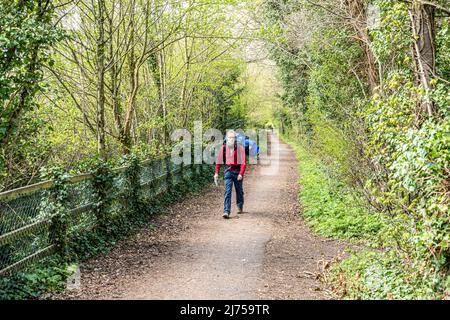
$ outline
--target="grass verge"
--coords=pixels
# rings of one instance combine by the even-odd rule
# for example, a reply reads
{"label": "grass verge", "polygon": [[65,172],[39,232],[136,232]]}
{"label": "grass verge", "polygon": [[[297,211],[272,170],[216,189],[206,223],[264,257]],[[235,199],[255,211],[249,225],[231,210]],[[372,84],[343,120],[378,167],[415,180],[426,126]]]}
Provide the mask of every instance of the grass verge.
{"label": "grass verge", "polygon": [[361,247],[356,250],[348,249],[346,257],[333,262],[322,277],[324,281],[334,294],[336,298],[352,299],[443,299],[443,291],[436,288],[442,286],[439,275],[432,272],[425,275],[419,271],[421,266],[407,263],[394,251],[385,246],[383,239],[387,230],[381,214],[369,210],[362,206],[356,195],[343,183],[328,175],[329,171],[318,157],[306,147],[294,139],[288,136],[282,136],[283,140],[293,148],[298,159],[299,181],[300,186],[299,200],[303,208],[302,215],[306,223],[311,227],[313,231],[323,236],[332,238],[350,240],[350,243],[358,243]]}
{"label": "grass verge", "polygon": [[371,212],[366,208],[360,205],[355,195],[342,183],[328,176],[324,167],[320,160],[299,143],[287,137],[282,137],[294,150],[298,160],[299,180],[301,188],[299,194],[299,200],[303,208],[302,214],[306,222],[317,233],[326,237],[332,237],[342,239],[368,239],[377,236],[382,226],[380,218],[376,213]]}

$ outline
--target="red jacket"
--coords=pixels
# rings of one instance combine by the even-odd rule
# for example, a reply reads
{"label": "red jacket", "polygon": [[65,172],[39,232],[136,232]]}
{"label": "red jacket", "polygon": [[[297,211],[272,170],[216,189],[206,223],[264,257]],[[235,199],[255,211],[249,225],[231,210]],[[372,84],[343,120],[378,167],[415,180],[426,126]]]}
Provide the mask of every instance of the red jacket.
{"label": "red jacket", "polygon": [[[239,172],[240,176],[244,176],[246,165],[245,149],[243,145],[238,145],[237,152],[234,152],[234,158],[231,157],[231,152],[230,148],[226,145],[226,166],[232,166],[230,170],[234,172]],[[222,145],[216,159],[216,164],[215,173],[219,173],[220,169],[220,165],[224,163],[223,162],[224,145]],[[237,158],[239,154],[239,159]]]}

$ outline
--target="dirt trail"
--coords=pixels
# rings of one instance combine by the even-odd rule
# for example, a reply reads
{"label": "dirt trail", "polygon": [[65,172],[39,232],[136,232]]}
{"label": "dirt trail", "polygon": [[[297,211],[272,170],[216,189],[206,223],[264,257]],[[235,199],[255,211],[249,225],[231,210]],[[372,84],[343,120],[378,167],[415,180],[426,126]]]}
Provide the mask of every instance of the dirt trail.
{"label": "dirt trail", "polygon": [[315,276],[321,263],[331,259],[340,253],[344,247],[342,243],[321,238],[312,234],[299,217],[297,163],[293,152],[287,144],[280,143],[279,171],[277,175],[263,175],[267,167],[259,166],[251,168],[246,174],[244,181],[245,202],[243,214],[237,216],[235,208],[235,194],[233,189],[233,203],[232,218],[228,220],[221,218],[223,203],[223,185],[218,188],[213,186],[168,208],[165,216],[157,216],[154,222],[156,229],[151,228],[143,230],[136,235],[119,243],[111,252],[86,262],[82,267],[81,289],[50,297],[56,299],[250,299],[324,299],[328,297]]}

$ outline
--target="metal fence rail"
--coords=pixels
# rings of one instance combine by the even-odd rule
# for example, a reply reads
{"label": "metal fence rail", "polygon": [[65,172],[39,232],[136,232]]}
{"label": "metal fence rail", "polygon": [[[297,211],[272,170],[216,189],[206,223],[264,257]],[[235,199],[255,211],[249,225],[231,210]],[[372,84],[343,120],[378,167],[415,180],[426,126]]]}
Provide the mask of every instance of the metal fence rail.
{"label": "metal fence rail", "polygon": [[[54,185],[54,181],[49,180],[24,187],[0,193],[0,276],[8,275],[56,252],[56,245],[51,241],[50,228],[52,222],[49,208],[52,204],[46,191]],[[181,183],[183,179],[202,174],[202,168],[212,169],[211,165],[191,165],[187,166],[175,165],[168,158],[156,160],[147,160],[140,163],[140,190],[145,199],[150,200],[168,189]],[[92,181],[95,175],[91,173],[71,176],[68,180],[68,199],[64,206],[68,208],[69,223],[67,231],[69,235],[76,235],[85,232],[89,232],[98,222],[93,210],[98,206],[93,194]],[[126,166],[112,170],[114,175],[112,193],[113,202],[111,210],[112,214],[121,215],[121,208],[120,197],[123,192],[126,179],[124,172],[130,167]]]}

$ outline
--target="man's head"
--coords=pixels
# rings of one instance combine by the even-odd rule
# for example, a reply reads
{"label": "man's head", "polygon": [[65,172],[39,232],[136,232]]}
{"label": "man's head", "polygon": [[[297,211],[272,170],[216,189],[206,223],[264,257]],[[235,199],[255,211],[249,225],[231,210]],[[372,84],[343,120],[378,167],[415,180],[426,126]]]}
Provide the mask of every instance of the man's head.
{"label": "man's head", "polygon": [[227,133],[227,139],[226,139],[228,146],[234,146],[234,145],[236,138],[236,132],[233,130],[228,130]]}

